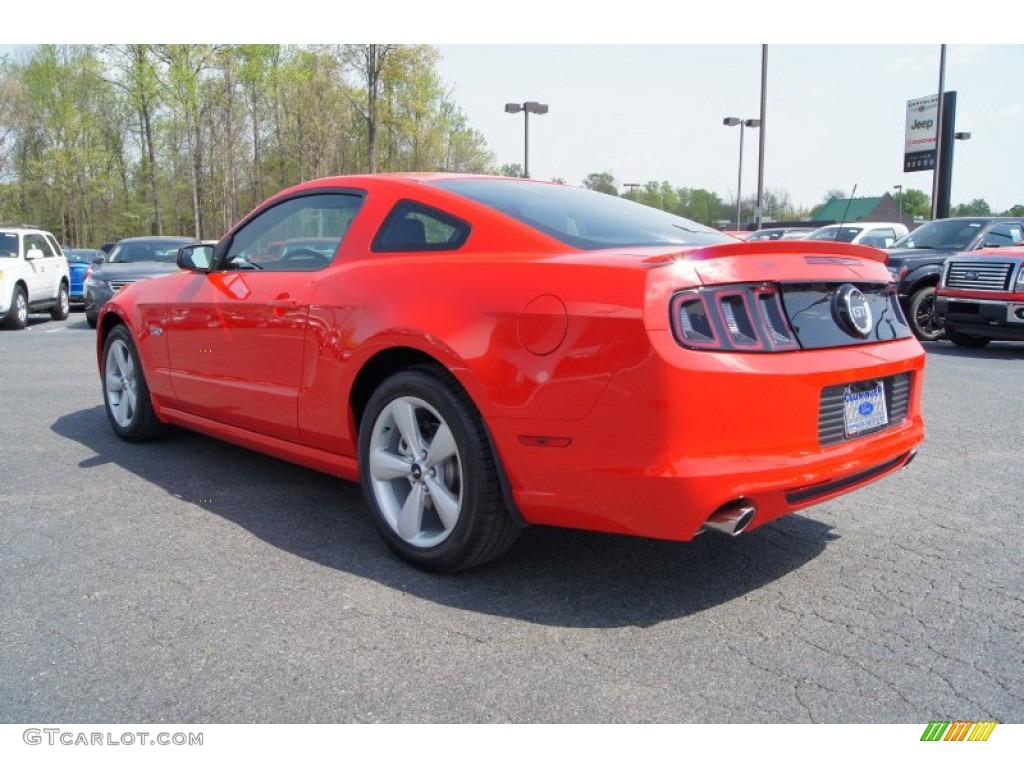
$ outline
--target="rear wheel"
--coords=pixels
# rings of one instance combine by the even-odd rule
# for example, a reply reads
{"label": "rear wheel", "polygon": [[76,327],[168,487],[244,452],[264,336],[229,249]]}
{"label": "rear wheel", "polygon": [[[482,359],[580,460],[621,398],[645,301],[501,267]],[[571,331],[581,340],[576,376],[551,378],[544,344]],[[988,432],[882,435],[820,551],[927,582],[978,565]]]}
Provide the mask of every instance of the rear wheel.
{"label": "rear wheel", "polygon": [[452,572],[478,565],[502,554],[516,540],[519,530],[503,505],[496,464],[480,416],[467,394],[442,369],[416,368],[395,374],[374,391],[362,418],[359,439],[362,486],[376,526],[391,549],[417,567],[436,572]]}
{"label": "rear wheel", "polygon": [[23,287],[19,286],[15,287],[11,302],[9,313],[6,319],[5,325],[8,329],[17,330],[23,329],[27,326],[28,318],[28,308],[27,295]]}
{"label": "rear wheel", "polygon": [[63,320],[68,318],[70,311],[70,301],[68,288],[67,284],[62,282],[58,290],[57,301],[50,311],[51,318],[55,320]]}
{"label": "rear wheel", "polygon": [[919,340],[926,341],[935,341],[941,339],[944,334],[943,322],[936,314],[935,286],[927,286],[919,289],[911,295],[909,305],[909,319],[912,331]]}
{"label": "rear wheel", "polygon": [[951,329],[945,330],[945,338],[958,346],[968,348],[981,348],[986,346],[992,340],[986,337],[967,334]]}
{"label": "rear wheel", "polygon": [[124,325],[118,325],[111,330],[104,343],[101,372],[106,413],[113,429],[118,436],[130,442],[144,442],[158,438],[166,431],[166,425],[159,420],[153,407],[144,374],[136,347],[129,331]]}

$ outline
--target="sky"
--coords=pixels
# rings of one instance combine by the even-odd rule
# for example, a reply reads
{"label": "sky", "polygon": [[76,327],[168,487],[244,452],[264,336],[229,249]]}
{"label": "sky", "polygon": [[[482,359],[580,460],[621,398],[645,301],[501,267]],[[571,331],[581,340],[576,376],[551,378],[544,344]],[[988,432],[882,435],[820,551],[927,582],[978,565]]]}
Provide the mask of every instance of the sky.
{"label": "sky", "polygon": [[[579,184],[591,172],[610,172],[618,184],[668,181],[675,187],[702,187],[734,201],[739,167],[739,129],[722,126],[723,117],[759,118],[763,51],[767,51],[763,184],[765,189],[787,193],[795,206],[809,208],[823,201],[830,190],[877,197],[899,185],[932,193],[932,172],[903,173],[906,102],[938,92],[941,42],[946,44],[945,90],[957,91],[956,130],[971,132],[971,140],[956,142],[951,195],[953,205],[983,197],[997,211],[1024,203],[1024,44],[1011,42],[1011,3],[977,0],[968,15],[925,14],[919,5],[866,0],[845,7],[795,0],[770,3],[672,3],[647,0],[611,3],[606,0],[519,0],[504,4],[462,0],[398,1],[361,6],[324,0],[304,0],[299,13],[239,13],[196,0],[182,0],[162,11],[158,24],[140,16],[137,3],[108,0],[88,5],[57,1],[49,24],[31,24],[32,11],[16,9],[4,29],[38,29],[45,37],[17,42],[258,42],[303,43],[390,42],[436,44],[442,56],[438,70],[444,85],[486,141],[498,165],[524,162],[524,115],[504,113],[506,102],[536,101],[550,105],[547,115],[530,115],[530,176]],[[744,197],[757,191],[759,129],[745,129],[741,189]],[[0,31],[0,52],[13,42]]]}

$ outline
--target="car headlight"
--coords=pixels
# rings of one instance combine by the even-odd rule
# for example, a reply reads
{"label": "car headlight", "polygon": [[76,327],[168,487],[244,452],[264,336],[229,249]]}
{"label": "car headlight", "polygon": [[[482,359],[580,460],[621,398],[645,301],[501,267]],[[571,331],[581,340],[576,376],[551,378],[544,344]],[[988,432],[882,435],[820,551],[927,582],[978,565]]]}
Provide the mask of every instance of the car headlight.
{"label": "car headlight", "polygon": [[1024,261],[1018,267],[1018,274],[1015,291],[1018,292],[1024,292]]}
{"label": "car headlight", "polygon": [[90,276],[85,281],[85,285],[91,288],[100,288],[109,289],[111,285],[107,281]]}

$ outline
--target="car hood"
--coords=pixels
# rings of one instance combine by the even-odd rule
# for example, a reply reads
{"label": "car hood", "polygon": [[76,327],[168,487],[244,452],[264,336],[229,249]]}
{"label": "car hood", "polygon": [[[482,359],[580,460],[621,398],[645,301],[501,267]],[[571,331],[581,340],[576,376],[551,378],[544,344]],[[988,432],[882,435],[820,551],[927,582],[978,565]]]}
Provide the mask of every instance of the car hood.
{"label": "car hood", "polygon": [[943,259],[947,256],[961,252],[959,249],[913,248],[901,248],[899,249],[886,250],[889,264],[911,264],[917,262],[925,262]]}
{"label": "car hood", "polygon": [[105,263],[91,274],[95,279],[106,280],[137,280],[180,271],[175,263],[161,262],[131,262],[122,264],[114,263]]}

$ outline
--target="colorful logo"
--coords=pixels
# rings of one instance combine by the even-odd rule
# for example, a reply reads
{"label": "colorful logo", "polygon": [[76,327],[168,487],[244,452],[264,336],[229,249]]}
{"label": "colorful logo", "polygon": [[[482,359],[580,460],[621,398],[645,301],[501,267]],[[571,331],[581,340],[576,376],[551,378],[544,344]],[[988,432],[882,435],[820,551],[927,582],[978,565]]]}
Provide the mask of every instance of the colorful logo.
{"label": "colorful logo", "polygon": [[983,721],[979,722],[967,721],[932,721],[927,726],[920,740],[925,741],[987,741],[998,722],[995,721]]}

